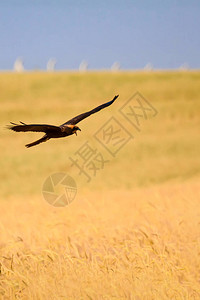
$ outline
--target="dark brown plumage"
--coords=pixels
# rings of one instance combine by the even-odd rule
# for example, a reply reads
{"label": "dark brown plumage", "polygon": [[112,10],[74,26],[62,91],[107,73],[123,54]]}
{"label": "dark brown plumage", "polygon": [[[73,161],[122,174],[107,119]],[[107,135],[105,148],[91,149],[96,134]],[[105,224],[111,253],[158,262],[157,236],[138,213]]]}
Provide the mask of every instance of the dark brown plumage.
{"label": "dark brown plumage", "polygon": [[38,132],[44,132],[45,134],[43,137],[36,141],[26,145],[24,145],[28,148],[36,145],[46,141],[52,138],[58,138],[65,137],[71,135],[75,133],[77,136],[77,130],[81,130],[82,129],[75,125],[84,119],[106,107],[111,105],[118,97],[120,95],[116,95],[112,100],[97,107],[92,110],[85,113],[83,113],[71,119],[65,123],[59,126],[50,125],[44,124],[26,124],[22,122],[20,122],[20,124],[9,122],[13,125],[8,125],[8,128],[14,131],[19,132],[25,132],[29,131]]}

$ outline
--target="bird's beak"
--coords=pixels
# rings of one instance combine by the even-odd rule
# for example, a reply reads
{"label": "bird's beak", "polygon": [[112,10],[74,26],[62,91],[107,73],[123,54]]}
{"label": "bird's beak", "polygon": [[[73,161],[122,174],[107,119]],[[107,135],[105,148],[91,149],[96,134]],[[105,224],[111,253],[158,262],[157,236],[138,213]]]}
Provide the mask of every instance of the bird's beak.
{"label": "bird's beak", "polygon": [[78,129],[80,131],[82,130],[80,128],[76,128],[74,131],[74,132],[76,135],[77,137],[77,133]]}

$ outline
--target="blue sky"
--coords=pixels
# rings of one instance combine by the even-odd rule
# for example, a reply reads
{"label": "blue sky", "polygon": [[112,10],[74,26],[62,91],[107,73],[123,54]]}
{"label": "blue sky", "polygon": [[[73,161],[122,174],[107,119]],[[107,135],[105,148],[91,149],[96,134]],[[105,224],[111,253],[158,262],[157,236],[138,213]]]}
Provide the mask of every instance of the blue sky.
{"label": "blue sky", "polygon": [[165,1],[133,1],[127,0],[103,1],[92,1],[36,0],[1,0],[0,5],[0,70],[12,69],[16,57],[22,57],[26,69],[45,69],[48,59],[52,57],[57,60],[56,69],[77,69],[83,59],[89,62],[89,69],[103,69],[110,68],[114,61],[118,61],[123,69],[137,69],[142,68],[150,61],[156,69],[170,69],[177,68],[184,63],[188,63],[191,68],[200,68],[200,1],[175,1],[171,0]]}

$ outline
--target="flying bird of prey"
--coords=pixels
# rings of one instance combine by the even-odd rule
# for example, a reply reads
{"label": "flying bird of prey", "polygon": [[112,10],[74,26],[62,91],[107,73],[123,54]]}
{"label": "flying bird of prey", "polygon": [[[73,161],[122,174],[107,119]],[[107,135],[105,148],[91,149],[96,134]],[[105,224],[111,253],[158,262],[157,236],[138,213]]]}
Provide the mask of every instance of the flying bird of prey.
{"label": "flying bird of prey", "polygon": [[28,148],[36,145],[46,141],[52,138],[58,138],[65,137],[70,135],[75,134],[77,135],[77,131],[82,129],[75,125],[84,119],[97,112],[104,108],[109,106],[117,99],[119,95],[117,95],[112,100],[97,107],[87,112],[81,114],[69,120],[63,124],[59,126],[50,125],[42,124],[26,124],[22,122],[20,122],[21,124],[22,125],[10,122],[13,125],[8,125],[8,128],[14,131],[19,132],[25,132],[29,131],[36,132],[44,132],[45,134],[43,137],[29,144],[25,145]]}

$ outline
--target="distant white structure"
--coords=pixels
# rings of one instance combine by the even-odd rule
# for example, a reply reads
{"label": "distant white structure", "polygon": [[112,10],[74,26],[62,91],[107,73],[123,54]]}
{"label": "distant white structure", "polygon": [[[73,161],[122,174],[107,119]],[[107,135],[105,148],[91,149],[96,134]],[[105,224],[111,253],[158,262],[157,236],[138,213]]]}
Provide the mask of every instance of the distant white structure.
{"label": "distant white structure", "polygon": [[47,70],[47,71],[51,72],[55,71],[55,67],[57,62],[56,59],[52,58],[50,58],[47,63],[47,68],[46,66]]}
{"label": "distant white structure", "polygon": [[111,65],[111,70],[114,72],[116,72],[120,70],[120,66],[121,67],[119,62],[114,62],[112,66]]}
{"label": "distant white structure", "polygon": [[21,58],[17,58],[14,64],[14,71],[17,72],[23,72],[24,70],[24,66],[23,59]]}
{"label": "distant white structure", "polygon": [[187,63],[183,63],[179,68],[179,70],[184,71],[185,71],[189,70],[189,64]]}
{"label": "distant white structure", "polygon": [[151,63],[147,63],[144,68],[145,71],[152,71],[153,69],[153,64]]}
{"label": "distant white structure", "polygon": [[82,72],[86,72],[88,68],[88,64],[87,61],[83,60],[80,64],[79,67],[79,71]]}

